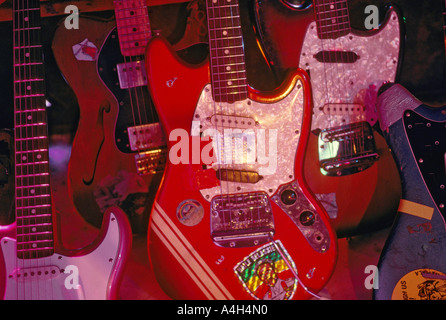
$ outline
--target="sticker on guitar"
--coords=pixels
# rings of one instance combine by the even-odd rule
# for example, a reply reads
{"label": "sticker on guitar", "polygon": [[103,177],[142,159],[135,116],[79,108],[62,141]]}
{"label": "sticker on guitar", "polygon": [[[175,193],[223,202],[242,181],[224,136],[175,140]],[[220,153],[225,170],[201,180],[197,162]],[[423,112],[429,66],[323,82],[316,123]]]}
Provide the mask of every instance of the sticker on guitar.
{"label": "sticker on guitar", "polygon": [[[295,267],[289,255],[288,256],[280,240],[274,243],[269,243],[261,247],[254,251],[242,261],[235,266],[234,271],[244,287],[254,299],[267,300],[288,300],[292,298],[297,288],[298,281],[288,266],[287,260],[291,263],[292,267]],[[282,252],[286,253],[284,258],[277,248],[279,245]]]}

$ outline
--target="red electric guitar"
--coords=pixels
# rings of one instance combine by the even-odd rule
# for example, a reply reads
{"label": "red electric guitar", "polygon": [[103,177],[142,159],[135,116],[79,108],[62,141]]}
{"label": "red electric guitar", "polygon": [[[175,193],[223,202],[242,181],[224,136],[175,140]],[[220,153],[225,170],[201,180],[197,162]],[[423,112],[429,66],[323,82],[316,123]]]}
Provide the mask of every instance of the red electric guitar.
{"label": "red electric guitar", "polygon": [[377,118],[373,99],[366,94],[369,88],[377,90],[383,82],[396,80],[400,57],[401,29],[400,17],[395,7],[389,7],[384,21],[376,30],[362,31],[351,28],[347,0],[317,0],[313,1],[275,0],[255,0],[256,24],[258,35],[269,61],[276,72],[281,73],[289,68],[299,67],[307,71],[310,77],[313,93],[314,111],[310,138],[305,162],[307,170],[305,174],[311,189],[319,198],[330,216],[332,223],[339,237],[350,236],[380,228],[390,223],[393,219],[401,192],[398,171],[384,139],[374,128]]}
{"label": "red electric guitar", "polygon": [[146,59],[150,91],[168,139],[169,156],[163,181],[156,197],[149,224],[149,251],[156,278],[165,292],[174,299],[301,299],[314,297],[327,282],[332,274],[336,258],[336,236],[331,228],[327,214],[308,188],[303,176],[303,159],[311,123],[311,93],[306,72],[296,69],[275,92],[259,93],[247,85],[242,34],[238,0],[206,0],[210,54],[209,62],[198,66],[188,65],[181,61],[165,40],[155,36],[148,44]]}
{"label": "red electric guitar", "polygon": [[113,299],[118,297],[118,290],[132,241],[130,226],[126,216],[119,208],[110,208],[104,215],[102,230],[96,242],[89,247],[79,250],[64,250],[58,242],[55,227],[50,186],[47,123],[45,99],[44,69],[42,58],[42,46],[40,42],[40,1],[24,0],[13,0],[14,58],[15,148],[15,222],[8,226],[0,227],[1,250],[0,259],[0,297],[4,299],[22,300],[101,299]]}

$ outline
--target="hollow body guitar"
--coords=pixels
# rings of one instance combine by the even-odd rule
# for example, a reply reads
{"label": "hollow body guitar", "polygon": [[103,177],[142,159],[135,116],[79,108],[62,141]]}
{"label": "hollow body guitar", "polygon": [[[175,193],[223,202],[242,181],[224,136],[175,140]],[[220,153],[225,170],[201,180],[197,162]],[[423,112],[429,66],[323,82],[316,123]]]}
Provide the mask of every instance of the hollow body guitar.
{"label": "hollow body guitar", "polygon": [[[80,18],[80,30],[67,30],[63,24],[57,29],[53,42],[53,51],[60,70],[78,98],[80,117],[72,148],[68,171],[70,192],[76,208],[86,221],[97,227],[101,224],[103,211],[112,206],[119,206],[128,214],[134,233],[146,233],[150,209],[164,169],[165,153],[165,143],[146,84],[143,54],[151,33],[147,8],[144,1],[114,1],[117,27],[113,22],[90,18]],[[131,20],[132,28],[128,27]]]}
{"label": "hollow body guitar", "polygon": [[369,87],[377,89],[384,81],[394,81],[397,75],[400,56],[401,26],[399,15],[394,7],[389,8],[384,22],[380,25],[378,30],[360,31],[351,28],[347,1],[305,1],[299,6],[293,1],[257,0],[254,6],[258,36],[273,69],[280,74],[290,68],[299,67],[307,71],[310,77],[313,92],[314,110],[311,134],[305,161],[307,170],[305,174],[311,189],[319,197],[329,214],[339,237],[353,235],[385,226],[391,222],[401,193],[398,172],[384,139],[373,127],[378,120],[373,103],[367,94]]}
{"label": "hollow body guitar", "polygon": [[446,107],[432,108],[423,104],[401,85],[393,84],[379,96],[377,104],[380,124],[400,170],[403,194],[398,210],[398,214],[382,252],[378,266],[378,275],[374,292],[374,299],[385,300],[393,299],[402,300],[444,300],[446,296],[444,288],[446,284],[446,227],[445,223],[446,181]]}
{"label": "hollow body guitar", "polygon": [[[161,186],[156,197],[149,224],[149,252],[156,277],[164,291],[174,299],[302,299],[313,297],[330,278],[336,259],[336,237],[329,224],[327,214],[308,188],[303,177],[303,157],[311,121],[311,92],[306,74],[301,70],[292,73],[276,92],[260,93],[249,87],[246,82],[242,35],[237,1],[207,1],[207,16],[209,20],[210,61],[200,65],[188,65],[181,61],[164,39],[155,37],[148,44],[146,59],[150,90],[168,140],[169,159]],[[274,165],[274,153],[277,161]]]}
{"label": "hollow body guitar", "polygon": [[124,212],[118,208],[111,207],[105,212],[102,228],[96,241],[86,248],[74,250],[65,250],[59,241],[53,212],[49,171],[48,136],[45,97],[44,68],[42,58],[42,47],[40,43],[40,1],[13,1],[14,61],[14,81],[15,175],[15,223],[0,227],[1,250],[0,261],[0,296],[4,299],[20,300],[113,299],[118,297],[118,290],[132,241],[130,226]]}

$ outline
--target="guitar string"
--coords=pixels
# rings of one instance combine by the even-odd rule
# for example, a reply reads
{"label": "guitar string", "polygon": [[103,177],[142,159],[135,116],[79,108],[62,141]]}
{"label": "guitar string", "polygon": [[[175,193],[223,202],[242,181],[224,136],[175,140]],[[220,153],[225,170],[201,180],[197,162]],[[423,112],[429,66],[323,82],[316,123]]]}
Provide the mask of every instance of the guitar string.
{"label": "guitar string", "polygon": [[[330,55],[331,49],[330,42],[334,44],[337,42],[336,35],[341,36],[342,32],[339,25],[339,18],[338,13],[341,8],[338,5],[342,6],[343,1],[340,2],[328,0],[327,2],[321,1],[323,2],[317,4],[318,7],[316,17],[320,24],[320,35],[328,38],[324,39],[320,39],[324,71],[325,83],[325,97],[326,105],[321,107],[323,112],[327,112],[327,117],[329,125],[329,128],[333,128],[337,118],[336,113],[332,110],[335,106],[337,102],[337,97],[332,96],[333,87],[337,87],[339,92],[343,84],[344,88],[344,92],[347,92],[345,81],[341,81],[338,77],[345,74],[345,64],[339,63],[335,47],[334,58],[334,62],[324,62],[326,61],[330,61]],[[330,155],[339,154],[337,153],[342,151],[332,143],[328,144]],[[329,46],[327,51],[324,45],[326,42]],[[322,21],[328,21],[328,26]],[[341,146],[345,149],[345,143]],[[327,85],[331,81],[331,86]],[[328,5],[329,10],[326,9]],[[341,65],[341,72],[339,65]]]}
{"label": "guitar string", "polygon": [[[209,61],[209,66],[211,70],[210,74],[213,110],[214,110],[215,120],[213,125],[214,127],[214,145],[216,149],[214,153],[216,152],[217,170],[220,176],[219,178],[220,200],[221,206],[224,207],[224,199],[222,174],[222,150],[224,141],[219,129],[218,113],[217,88],[217,84],[216,80],[219,76],[220,67],[221,68],[215,53],[217,41],[216,27],[215,10],[211,2],[213,0],[206,0],[207,14],[208,18],[207,20],[208,26],[209,48],[210,52]],[[224,211],[222,211],[223,226],[225,226],[225,218]],[[215,210],[220,210],[217,201]],[[212,199],[208,200],[212,202]]]}

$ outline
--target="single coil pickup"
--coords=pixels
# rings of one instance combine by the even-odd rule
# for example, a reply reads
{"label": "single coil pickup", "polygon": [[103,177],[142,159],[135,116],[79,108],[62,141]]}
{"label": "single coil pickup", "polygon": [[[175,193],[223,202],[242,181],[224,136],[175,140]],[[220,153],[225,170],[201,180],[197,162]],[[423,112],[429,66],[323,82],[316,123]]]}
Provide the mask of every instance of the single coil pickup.
{"label": "single coil pickup", "polygon": [[9,275],[9,278],[15,279],[20,281],[33,280],[45,280],[52,279],[58,276],[62,271],[56,266],[47,266],[43,267],[35,267],[16,269],[13,273]]}
{"label": "single coil pickup", "polygon": [[359,58],[359,57],[355,52],[349,51],[339,51],[335,50],[333,51],[319,51],[316,55],[315,53],[314,58],[318,61],[322,63],[355,63]]}
{"label": "single coil pickup", "polygon": [[130,148],[133,151],[143,151],[149,149],[162,147],[166,145],[166,141],[161,127],[160,123],[152,123],[148,124],[144,124],[144,125],[128,127],[128,133]]}
{"label": "single coil pickup", "polygon": [[140,61],[134,61],[122,63],[117,65],[117,71],[119,80],[120,88],[122,89],[126,89],[144,86],[148,85],[147,84],[147,80],[145,68],[143,59]]}
{"label": "single coil pickup", "polygon": [[363,115],[365,112],[365,106],[358,104],[350,103],[352,104],[344,103],[328,103],[324,105],[321,109],[325,114],[343,116],[350,116]]}
{"label": "single coil pickup", "polygon": [[166,161],[167,152],[165,148],[160,149],[152,150],[141,153],[135,154],[135,160],[137,171],[139,175],[154,174],[161,172],[163,172],[165,167]]}
{"label": "single coil pickup", "polygon": [[255,119],[248,117],[244,117],[240,116],[230,115],[215,114],[211,116],[210,120],[214,127],[218,129],[218,128],[223,127],[237,129],[244,129],[253,128],[257,125],[257,121]]}
{"label": "single coil pickup", "polygon": [[254,184],[261,180],[263,177],[256,172],[252,171],[241,170],[227,169],[217,169],[216,172],[217,179],[224,181],[234,182],[241,183],[249,183]]}

